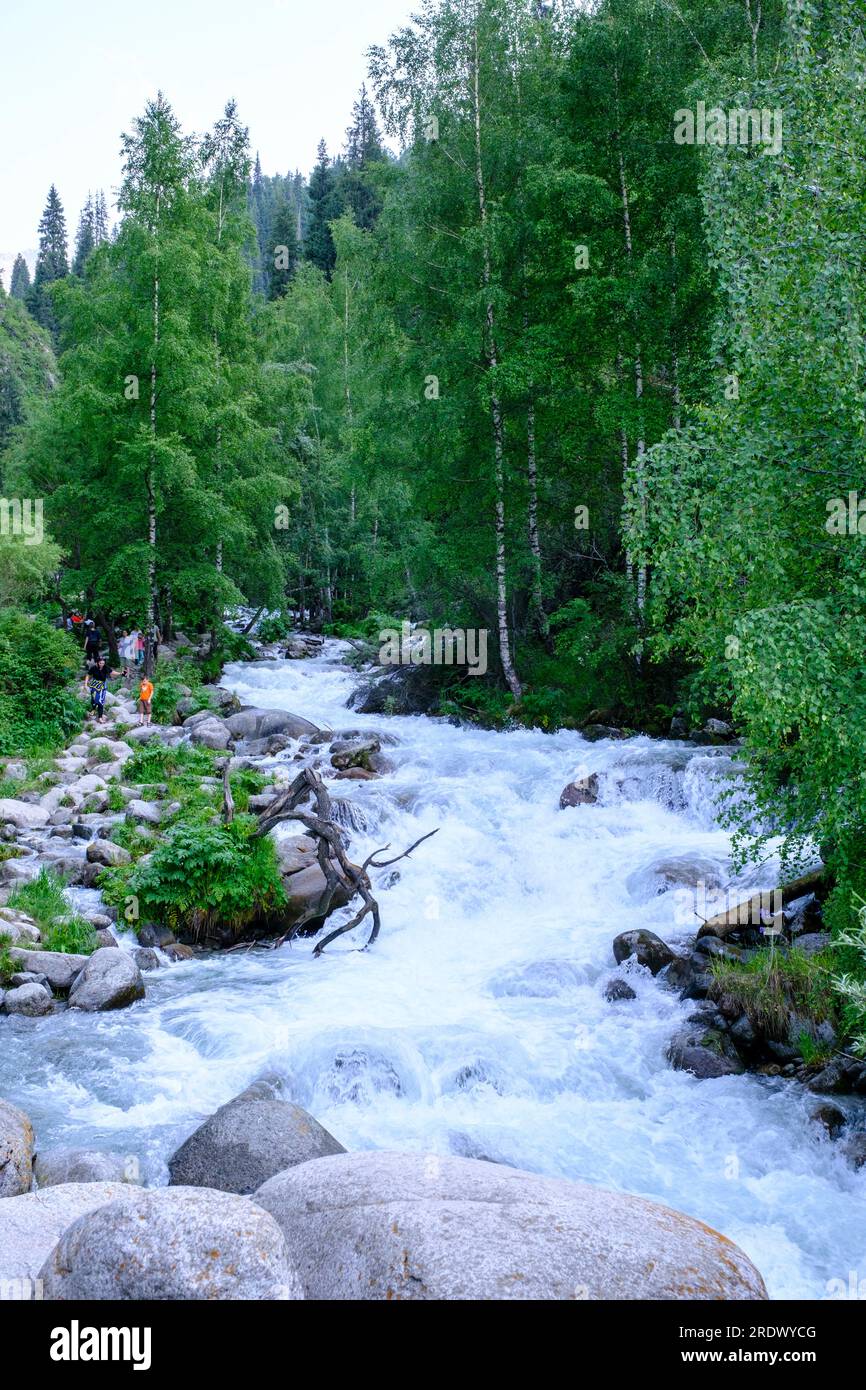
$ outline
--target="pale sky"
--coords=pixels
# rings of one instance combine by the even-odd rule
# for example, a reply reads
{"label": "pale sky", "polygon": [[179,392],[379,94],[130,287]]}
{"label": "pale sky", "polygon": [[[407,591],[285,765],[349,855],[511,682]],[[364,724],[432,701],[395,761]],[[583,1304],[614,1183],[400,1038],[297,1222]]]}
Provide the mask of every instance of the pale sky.
{"label": "pale sky", "polygon": [[104,188],[111,206],[120,177],[120,134],[143,109],[146,99],[163,89],[187,133],[209,128],[233,96],[265,173],[312,169],[318,140],[324,136],[332,153],[341,149],[356,93],[366,75],[365,50],[408,22],[415,0],[174,0],[39,0],[17,0],[0,22],[3,69],[0,94],[0,261],[37,246],[36,230],[50,184],[55,182],[65,209],[71,251],[79,214],[89,189]]}

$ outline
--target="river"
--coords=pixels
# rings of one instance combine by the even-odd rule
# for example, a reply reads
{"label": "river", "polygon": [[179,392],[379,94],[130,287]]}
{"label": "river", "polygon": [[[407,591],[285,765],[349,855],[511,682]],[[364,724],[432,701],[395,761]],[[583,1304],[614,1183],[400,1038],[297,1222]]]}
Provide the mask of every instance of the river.
{"label": "river", "polygon": [[[330,640],[314,660],[241,663],[227,668],[222,682],[246,703],[291,710],[327,728],[385,728],[400,741],[385,749],[396,770],[379,781],[337,783],[359,812],[353,859],[389,842],[394,854],[435,826],[439,833],[378,881],[383,933],[369,953],[345,936],[314,961],[309,939],[277,950],[217,955],[147,975],[147,1000],[120,1013],[0,1021],[0,1094],[31,1114],[41,1147],[85,1144],[135,1155],[150,1183],[167,1181],[165,1160],[200,1120],[263,1073],[280,1073],[291,1095],[349,1147],[386,1147],[486,1157],[545,1174],[572,1177],[653,1198],[697,1217],[735,1240],[757,1264],[773,1297],[825,1299],[829,1280],[866,1279],[866,1171],[854,1172],[808,1116],[818,1100],[791,1080],[742,1076],[702,1081],[668,1067],[664,1050],[673,1031],[693,1010],[641,970],[628,973],[637,999],[610,1005],[602,992],[614,969],[610,942],[619,931],[645,925],[673,943],[688,935],[680,898],[661,888],[649,866],[661,859],[695,857],[730,878],[729,837],[715,821],[716,797],[733,775],[730,752],[639,738],[588,744],[578,733],[491,732],[430,719],[357,716],[344,705],[357,678],[341,663],[344,645]],[[558,794],[567,780],[596,771],[601,774],[601,804],[560,811]]]}

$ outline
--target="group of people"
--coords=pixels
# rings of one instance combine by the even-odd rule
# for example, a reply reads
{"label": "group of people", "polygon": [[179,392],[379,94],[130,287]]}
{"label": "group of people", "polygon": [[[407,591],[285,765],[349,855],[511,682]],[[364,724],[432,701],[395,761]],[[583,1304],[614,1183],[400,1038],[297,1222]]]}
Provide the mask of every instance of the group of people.
{"label": "group of people", "polygon": [[[118,653],[123,665],[118,669],[112,671],[110,664],[102,653],[102,637],[92,618],[84,621],[86,674],[85,681],[85,693],[89,693],[91,712],[98,724],[103,721],[109,679],[121,676],[128,679],[132,670],[143,666],[145,654],[145,638],[139,629],[124,630],[118,645]],[[152,717],[152,704],[154,685],[148,676],[141,674],[138,696],[139,719],[140,725],[150,725]],[[157,632],[153,645],[153,658],[156,659],[160,637]]]}

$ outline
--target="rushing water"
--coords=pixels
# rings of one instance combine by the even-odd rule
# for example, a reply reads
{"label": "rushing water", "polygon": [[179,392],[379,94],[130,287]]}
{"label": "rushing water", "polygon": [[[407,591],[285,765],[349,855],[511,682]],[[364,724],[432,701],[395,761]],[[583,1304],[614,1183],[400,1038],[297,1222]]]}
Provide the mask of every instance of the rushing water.
{"label": "rushing water", "polygon": [[[350,851],[356,859],[389,842],[394,854],[435,826],[439,833],[378,881],[383,929],[374,949],[362,954],[347,935],[313,961],[309,939],[281,949],[211,957],[147,975],[147,1000],[121,1013],[89,1016],[68,1012],[47,1020],[0,1020],[0,1093],[30,1112],[42,1147],[82,1143],[137,1155],[150,1182],[166,1181],[165,1159],[200,1120],[264,1072],[283,1075],[290,1094],[349,1147],[388,1147],[486,1157],[547,1174],[573,1177],[657,1199],[721,1229],[748,1251],[776,1297],[824,1298],[829,1280],[866,1277],[866,1172],[854,1173],[808,1116],[817,1101],[792,1081],[745,1076],[701,1081],[667,1066],[664,1050],[674,1029],[692,1010],[639,968],[627,972],[638,998],[610,1005],[602,992],[614,969],[610,941],[620,931],[645,925],[674,943],[688,935],[681,904],[651,867],[670,858],[698,860],[703,878],[730,879],[728,836],[714,823],[715,798],[734,773],[728,753],[642,739],[588,744],[577,733],[489,732],[424,718],[359,717],[344,706],[355,679],[340,662],[341,644],[330,642],[316,660],[239,663],[223,679],[247,703],[291,710],[333,730],[375,726],[396,735],[392,774],[378,781],[335,784],[361,813]],[[560,811],[557,802],[566,780],[600,772],[601,804]]]}

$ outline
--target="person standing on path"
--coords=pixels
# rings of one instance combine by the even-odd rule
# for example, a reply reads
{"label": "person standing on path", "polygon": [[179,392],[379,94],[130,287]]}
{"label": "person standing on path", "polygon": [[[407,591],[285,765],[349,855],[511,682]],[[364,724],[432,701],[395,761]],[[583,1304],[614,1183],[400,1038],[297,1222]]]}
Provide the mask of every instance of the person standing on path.
{"label": "person standing on path", "polygon": [[98,656],[96,660],[88,665],[85,683],[85,691],[90,693],[91,710],[98,724],[103,721],[109,678],[122,674],[118,671],[112,671],[104,657]]}
{"label": "person standing on path", "polygon": [[154,685],[148,677],[144,676],[141,681],[139,693],[139,703],[140,725],[150,725],[152,717],[152,702],[154,691]]}

